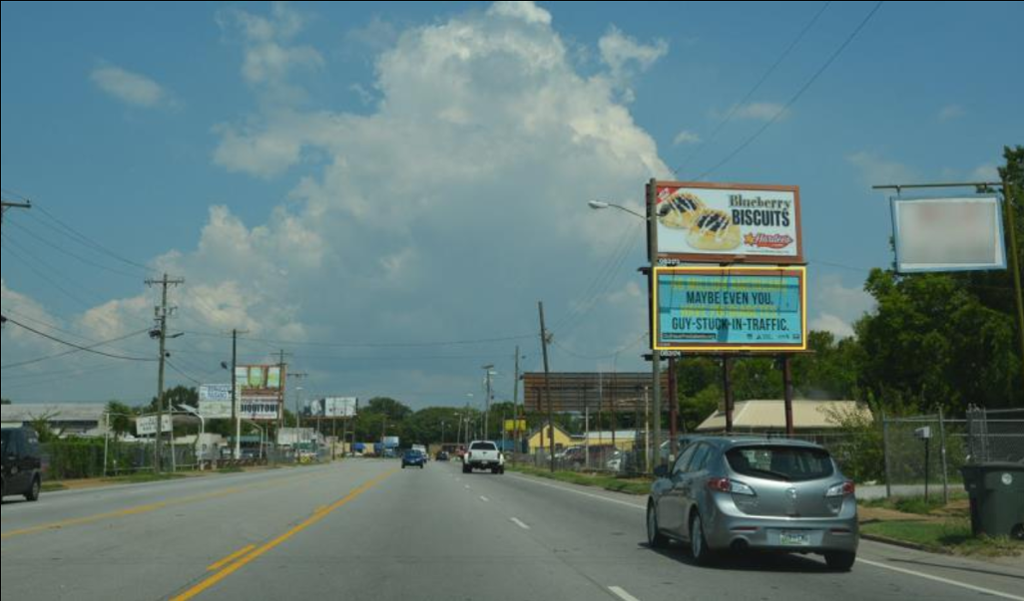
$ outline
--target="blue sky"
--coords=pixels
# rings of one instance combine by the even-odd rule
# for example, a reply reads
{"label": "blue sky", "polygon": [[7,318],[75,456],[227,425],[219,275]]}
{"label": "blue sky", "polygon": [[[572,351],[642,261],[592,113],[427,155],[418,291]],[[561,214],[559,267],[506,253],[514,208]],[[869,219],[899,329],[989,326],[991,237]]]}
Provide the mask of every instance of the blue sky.
{"label": "blue sky", "polygon": [[[253,362],[284,345],[316,394],[397,395],[416,406],[464,402],[466,393],[479,393],[481,364],[497,362],[509,395],[513,346],[522,344],[528,370],[537,367],[536,300],[546,300],[556,336],[555,369],[639,369],[637,340],[646,331],[641,284],[633,268],[642,263],[642,245],[623,217],[585,212],[590,195],[636,203],[647,177],[667,175],[700,148],[681,178],[696,175],[725,157],[791,98],[871,10],[875,2],[834,2],[782,65],[712,144],[700,145],[825,4],[801,2],[519,2],[168,3],[4,2],[0,6],[0,168],[3,188],[30,197],[47,213],[9,214],[4,225],[3,307],[80,343],[114,339],[146,326],[156,297],[140,283],[150,273],[70,240],[50,214],[120,257],[186,278],[188,285],[171,295],[180,310],[172,326],[188,332],[175,349],[177,366],[195,380],[215,380],[228,343],[216,335],[237,326],[255,332],[244,351]],[[867,269],[890,262],[888,207],[871,183],[990,178],[1005,146],[1024,140],[1015,44],[1024,8],[1019,2],[887,2],[858,38],[781,121],[711,179],[797,185],[803,187],[806,246],[812,269],[811,321],[840,333],[871,305],[860,291]],[[145,400],[152,394],[154,370],[78,355],[3,372],[3,395],[18,400]],[[3,333],[3,366],[60,352],[53,345],[9,328]],[[380,349],[369,344],[494,340],[502,342]],[[136,337],[113,346],[129,354],[153,353],[150,341]]]}

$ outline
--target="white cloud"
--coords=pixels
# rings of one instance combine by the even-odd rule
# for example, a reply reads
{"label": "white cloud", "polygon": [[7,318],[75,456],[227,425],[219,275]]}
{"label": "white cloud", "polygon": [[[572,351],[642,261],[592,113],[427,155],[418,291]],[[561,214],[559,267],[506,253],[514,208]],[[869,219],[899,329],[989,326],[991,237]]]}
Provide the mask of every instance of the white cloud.
{"label": "white cloud", "polygon": [[625,35],[617,28],[613,26],[599,41],[599,47],[603,63],[609,68],[611,80],[621,88],[625,95],[625,101],[630,102],[633,98],[633,93],[630,87],[630,82],[636,74],[648,71],[654,64],[668,53],[670,45],[664,40],[655,40],[653,44],[643,44],[632,38]]}
{"label": "white cloud", "polygon": [[699,144],[702,140],[701,136],[695,133],[685,130],[677,135],[674,140],[674,145],[678,146],[694,144]]}
{"label": "white cloud", "polygon": [[553,20],[551,13],[539,7],[535,2],[529,1],[498,1],[493,4],[489,11],[490,15],[520,19],[527,23],[546,26],[550,26]]}
{"label": "white cloud", "polygon": [[729,110],[734,113],[734,117],[739,119],[755,121],[762,121],[766,122],[789,116],[781,114],[786,110],[784,106],[780,104],[767,102],[755,102],[740,106],[736,106]]}
{"label": "white cloud", "polygon": [[916,170],[902,163],[884,158],[877,153],[862,151],[847,157],[848,162],[861,171],[863,181],[868,185],[892,185],[914,183],[920,178]]}
{"label": "white cloud", "polygon": [[971,175],[972,181],[980,183],[991,183],[1001,181],[1001,175],[997,166],[989,164],[990,165],[983,165],[974,170]]}
{"label": "white cloud", "polygon": [[101,90],[110,96],[129,105],[146,108],[156,108],[167,104],[171,102],[167,93],[161,85],[146,76],[128,71],[115,65],[103,64],[93,70],[90,77],[93,83]]}
{"label": "white cloud", "polygon": [[[558,324],[571,308],[587,304],[598,266],[611,264],[617,243],[638,227],[623,216],[587,211],[586,200],[601,197],[629,203],[642,194],[644,181],[670,174],[649,134],[637,126],[608,72],[590,76],[580,73],[563,40],[551,26],[550,14],[531,3],[498,3],[491,8],[404,31],[377,62],[375,87],[380,97],[369,115],[261,104],[258,111],[216,128],[221,140],[214,159],[222,168],[256,177],[289,177],[289,168],[303,166],[288,198],[262,225],[245,224],[227,207],[213,207],[197,247],[168,252],[154,267],[186,279],[187,285],[171,294],[186,328],[213,331],[246,328],[259,338],[360,343],[465,340],[534,332],[537,300],[544,298],[557,336],[579,349],[592,349],[597,356],[621,340],[634,340],[647,329],[645,303],[633,269],[643,258],[642,244],[631,245],[615,278],[597,289],[613,290],[568,332]],[[336,360],[319,375],[321,389],[351,390],[383,385],[414,390],[417,381],[445,382],[459,403],[475,388],[476,360],[471,370],[459,365],[431,375],[386,360],[373,370]],[[152,315],[152,292],[98,309],[87,318],[95,329]],[[274,18],[246,17],[244,47],[302,29],[274,8]],[[511,353],[510,348],[487,346],[470,348],[494,362]],[[224,341],[198,341],[187,337],[183,342],[211,352],[223,350]],[[411,395],[414,405],[429,402]]]}
{"label": "white cloud", "polygon": [[811,330],[831,333],[840,339],[851,338],[855,335],[855,331],[850,323],[836,316],[829,314],[822,314],[810,323]]}
{"label": "white cloud", "polygon": [[239,9],[228,9],[218,15],[218,21],[223,31],[240,34],[244,49],[243,76],[248,83],[261,89],[275,100],[287,102],[301,99],[301,90],[292,83],[293,74],[297,71],[316,72],[324,66],[325,62],[321,53],[311,46],[293,43],[295,38],[306,28],[307,18],[293,9],[285,2],[273,2],[270,17],[261,16]]}
{"label": "white cloud", "polygon": [[853,325],[865,315],[875,310],[877,305],[873,297],[861,288],[855,287],[847,287],[838,276],[824,276],[814,285],[810,300],[810,309],[817,309],[818,315],[810,321],[810,329],[830,332],[841,338],[853,337],[854,333]]}
{"label": "white cloud", "polygon": [[943,107],[938,114],[938,120],[944,123],[960,119],[968,114],[962,105],[953,104]]}

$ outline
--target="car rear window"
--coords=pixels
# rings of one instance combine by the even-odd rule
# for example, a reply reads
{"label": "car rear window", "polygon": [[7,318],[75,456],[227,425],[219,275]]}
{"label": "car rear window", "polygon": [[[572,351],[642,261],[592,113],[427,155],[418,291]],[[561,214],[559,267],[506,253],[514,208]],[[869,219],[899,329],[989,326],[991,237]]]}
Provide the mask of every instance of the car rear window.
{"label": "car rear window", "polygon": [[471,450],[476,451],[496,451],[497,447],[492,443],[477,443],[472,445]]}
{"label": "car rear window", "polygon": [[831,457],[827,451],[810,448],[778,446],[754,446],[737,448],[730,451],[726,455],[732,470],[739,474],[750,477],[789,482],[804,482],[824,479],[832,476],[835,470]]}
{"label": "car rear window", "polygon": [[2,445],[0,445],[0,450],[5,452],[7,448],[10,439],[12,435],[12,432],[8,430],[3,430],[5,431],[0,432],[0,439],[2,439]]}

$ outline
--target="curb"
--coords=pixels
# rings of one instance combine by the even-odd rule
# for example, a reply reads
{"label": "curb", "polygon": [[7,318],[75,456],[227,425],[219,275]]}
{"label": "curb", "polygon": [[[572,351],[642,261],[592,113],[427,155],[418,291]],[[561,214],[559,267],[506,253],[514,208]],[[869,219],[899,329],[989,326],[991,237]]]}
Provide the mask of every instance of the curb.
{"label": "curb", "polygon": [[881,536],[861,533],[861,539],[868,541],[920,552],[942,555],[954,555],[946,550],[931,547],[915,543],[908,542]]}

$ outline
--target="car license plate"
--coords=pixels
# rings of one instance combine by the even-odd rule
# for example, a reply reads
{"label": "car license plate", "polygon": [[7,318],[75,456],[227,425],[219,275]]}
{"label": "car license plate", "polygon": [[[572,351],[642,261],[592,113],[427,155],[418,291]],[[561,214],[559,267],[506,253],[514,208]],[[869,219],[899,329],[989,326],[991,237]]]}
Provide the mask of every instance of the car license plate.
{"label": "car license plate", "polygon": [[780,534],[780,545],[786,547],[803,547],[810,546],[810,535],[805,533],[784,532]]}

